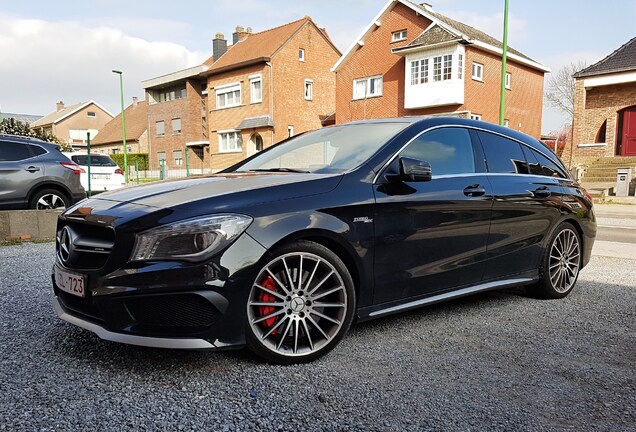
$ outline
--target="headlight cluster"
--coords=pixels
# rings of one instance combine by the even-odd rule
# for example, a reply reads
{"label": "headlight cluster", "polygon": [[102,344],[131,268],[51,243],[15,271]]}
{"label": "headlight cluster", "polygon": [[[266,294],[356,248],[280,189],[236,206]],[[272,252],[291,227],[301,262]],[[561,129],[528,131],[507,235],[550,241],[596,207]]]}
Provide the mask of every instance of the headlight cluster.
{"label": "headlight cluster", "polygon": [[137,234],[135,245],[131,259],[135,261],[154,260],[166,260],[201,261],[207,259],[220,251],[240,235],[252,223],[252,218],[248,216],[235,214],[219,214],[215,215],[193,218],[166,225]]}

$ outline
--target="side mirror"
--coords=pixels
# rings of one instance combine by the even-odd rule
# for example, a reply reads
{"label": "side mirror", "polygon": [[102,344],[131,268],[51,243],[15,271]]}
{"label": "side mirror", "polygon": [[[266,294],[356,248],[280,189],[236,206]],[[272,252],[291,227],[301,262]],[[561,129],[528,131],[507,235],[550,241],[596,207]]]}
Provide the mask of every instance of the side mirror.
{"label": "side mirror", "polygon": [[430,181],[432,180],[432,168],[428,162],[417,159],[405,157],[399,158],[400,174],[400,178],[407,181],[421,182]]}

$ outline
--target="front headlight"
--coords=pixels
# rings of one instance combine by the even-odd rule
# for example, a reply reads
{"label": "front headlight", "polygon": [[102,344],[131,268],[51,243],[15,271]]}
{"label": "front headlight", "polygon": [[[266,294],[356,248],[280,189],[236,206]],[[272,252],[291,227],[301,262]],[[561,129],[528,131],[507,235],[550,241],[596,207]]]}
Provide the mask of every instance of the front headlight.
{"label": "front headlight", "polygon": [[137,234],[135,245],[132,255],[131,260],[135,261],[152,260],[169,260],[202,261],[221,251],[240,235],[252,223],[252,218],[248,216],[235,214],[219,214],[215,215],[193,218],[166,225]]}

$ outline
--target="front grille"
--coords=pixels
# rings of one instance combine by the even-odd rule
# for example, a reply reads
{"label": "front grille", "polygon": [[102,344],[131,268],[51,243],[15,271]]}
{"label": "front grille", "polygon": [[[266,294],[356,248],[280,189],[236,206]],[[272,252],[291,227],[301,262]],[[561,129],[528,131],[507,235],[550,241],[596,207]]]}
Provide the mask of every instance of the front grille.
{"label": "front grille", "polygon": [[208,327],[214,324],[219,315],[218,310],[206,299],[196,294],[185,293],[180,294],[147,296],[127,299],[125,303],[128,310],[137,324],[142,326],[155,327],[200,328]]}
{"label": "front grille", "polygon": [[[66,267],[81,270],[95,270],[104,267],[114,246],[115,234],[113,228],[80,223],[72,222],[59,227],[57,234],[57,244],[56,246],[58,257]],[[69,244],[65,249],[63,244],[67,237],[70,237]]]}

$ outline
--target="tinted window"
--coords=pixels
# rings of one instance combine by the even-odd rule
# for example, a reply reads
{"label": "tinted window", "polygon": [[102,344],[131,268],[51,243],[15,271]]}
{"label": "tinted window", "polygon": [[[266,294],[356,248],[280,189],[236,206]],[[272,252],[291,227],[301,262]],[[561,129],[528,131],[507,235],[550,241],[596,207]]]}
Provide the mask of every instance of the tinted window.
{"label": "tinted window", "polygon": [[43,154],[46,153],[46,150],[40,146],[32,145],[27,146],[29,147],[33,156],[38,156]]}
{"label": "tinted window", "polygon": [[531,175],[532,174],[541,175],[553,177],[568,178],[563,172],[553,161],[531,148],[525,147],[524,150],[527,157]]}
{"label": "tinted window", "polygon": [[484,150],[488,171],[492,173],[518,173],[527,174],[528,171],[524,154],[519,143],[501,136],[480,131],[478,134]]}
{"label": "tinted window", "polygon": [[[116,166],[116,164],[110,157],[101,155],[91,155],[91,166]],[[75,155],[71,156],[71,160],[79,165],[84,165],[84,166],[88,165],[88,155]]]}
{"label": "tinted window", "polygon": [[401,157],[410,157],[429,162],[431,166],[433,175],[443,175],[452,174],[471,173],[475,172],[475,166],[472,145],[468,130],[461,128],[444,128],[427,132],[417,138],[406,148],[400,154]]}
{"label": "tinted window", "polygon": [[29,146],[24,144],[9,142],[0,142],[0,161],[18,161],[30,158]]}

